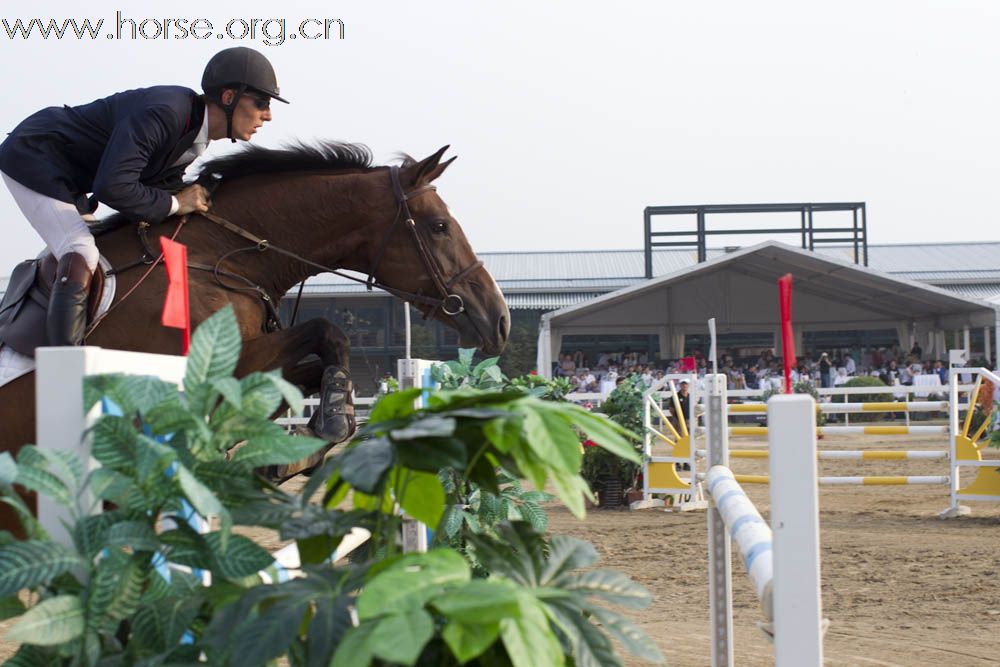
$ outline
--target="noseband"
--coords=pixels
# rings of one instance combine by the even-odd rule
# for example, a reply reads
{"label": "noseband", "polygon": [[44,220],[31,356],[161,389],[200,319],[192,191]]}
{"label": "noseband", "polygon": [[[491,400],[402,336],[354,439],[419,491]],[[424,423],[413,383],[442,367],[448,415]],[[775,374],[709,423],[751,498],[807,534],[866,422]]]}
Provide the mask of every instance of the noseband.
{"label": "noseband", "polygon": [[[471,273],[484,265],[478,258],[474,263],[458,272],[450,280],[446,280],[438,264],[430,252],[417,227],[408,205],[408,200],[426,192],[437,190],[432,184],[425,185],[407,193],[402,190],[398,166],[392,166],[389,171],[393,191],[397,204],[397,211],[393,221],[385,235],[369,272],[368,278],[364,280],[305,258],[293,252],[277,246],[265,239],[260,238],[220,216],[207,212],[198,214],[251,242],[252,246],[227,253],[220,259],[219,264],[234,253],[255,250],[262,252],[269,250],[285,255],[308,265],[353,281],[365,284],[369,290],[377,287],[408,302],[432,306],[423,319],[432,318],[439,309],[446,315],[453,317],[466,312],[463,298],[451,290]],[[421,260],[439,295],[434,297],[423,294],[419,291],[415,293],[392,287],[378,281],[375,274],[388,247],[390,239],[400,222],[410,230]],[[217,263],[215,273],[219,271]]]}

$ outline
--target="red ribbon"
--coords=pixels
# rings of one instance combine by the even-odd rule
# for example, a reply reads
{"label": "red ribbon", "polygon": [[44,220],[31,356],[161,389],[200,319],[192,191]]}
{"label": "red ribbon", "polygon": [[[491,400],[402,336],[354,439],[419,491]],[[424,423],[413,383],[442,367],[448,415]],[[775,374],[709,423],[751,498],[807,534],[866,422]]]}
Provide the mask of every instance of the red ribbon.
{"label": "red ribbon", "polygon": [[168,286],[161,321],[164,326],[183,330],[182,354],[186,356],[189,350],[191,337],[190,324],[189,297],[187,269],[187,249],[185,245],[171,240],[165,237],[161,237],[161,246],[168,279]]}

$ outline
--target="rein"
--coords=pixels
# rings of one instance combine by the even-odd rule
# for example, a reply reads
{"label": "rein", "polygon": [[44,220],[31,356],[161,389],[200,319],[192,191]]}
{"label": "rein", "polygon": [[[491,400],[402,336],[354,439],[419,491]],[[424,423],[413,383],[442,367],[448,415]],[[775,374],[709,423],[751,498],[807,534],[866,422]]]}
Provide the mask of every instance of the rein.
{"label": "rein", "polygon": [[[222,217],[208,211],[197,214],[251,243],[249,247],[238,248],[226,253],[212,266],[188,262],[188,266],[193,269],[211,272],[220,286],[233,291],[255,291],[264,303],[268,316],[266,327],[268,331],[281,329],[280,319],[272,297],[262,288],[243,276],[221,269],[221,264],[234,254],[256,250],[260,252],[270,251],[287,256],[301,263],[364,285],[370,290],[377,287],[407,302],[427,305],[432,308],[422,317],[428,320],[440,310],[451,318],[466,312],[463,297],[451,291],[455,286],[484,264],[480,259],[446,280],[438,264],[430,253],[410,211],[407,201],[427,192],[436,190],[435,186],[428,184],[406,193],[401,186],[398,166],[391,166],[390,175],[393,192],[397,202],[397,212],[379,247],[366,279],[361,279],[277,246]],[[378,281],[375,275],[394,232],[401,222],[410,231],[422,262],[440,296],[434,297],[392,287]],[[156,253],[151,249],[146,235],[150,225],[141,221],[138,232],[144,253],[140,260],[108,272],[118,274],[137,266],[148,265],[147,270],[128,292],[90,325],[87,331],[88,336],[106,316],[129,297],[148,277],[163,258],[162,253]],[[180,218],[171,240],[176,238],[189,217],[185,215]],[[223,282],[223,277],[242,282],[246,286],[236,286]],[[299,298],[303,291],[300,285]]]}

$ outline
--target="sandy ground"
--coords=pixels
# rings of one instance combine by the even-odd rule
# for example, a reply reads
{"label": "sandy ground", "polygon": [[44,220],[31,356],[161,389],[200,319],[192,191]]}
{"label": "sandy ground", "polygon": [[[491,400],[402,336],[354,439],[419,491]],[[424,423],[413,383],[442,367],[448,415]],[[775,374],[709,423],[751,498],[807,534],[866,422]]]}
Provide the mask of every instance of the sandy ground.
{"label": "sandy ground", "polygon": [[[956,667],[1000,664],[1000,503],[969,503],[973,515],[949,521],[938,520],[937,513],[947,506],[947,486],[894,487],[824,487],[820,488],[823,601],[825,615],[831,623],[825,642],[826,665],[900,667],[924,665]],[[593,542],[602,555],[601,566],[623,571],[647,587],[655,599],[648,609],[630,614],[675,667],[704,667],[709,661],[706,531],[705,512],[671,513],[660,511],[594,510],[581,522],[555,503],[547,508],[552,532],[573,535]],[[742,667],[773,664],[773,651],[756,625],[760,618],[758,603],[739,562],[734,562],[734,615],[736,664]],[[947,475],[942,461],[884,462],[837,461],[820,463],[820,475]],[[942,449],[942,437],[878,438],[828,437],[820,442],[821,449]],[[736,472],[766,473],[766,461],[734,460]],[[748,485],[747,490],[767,518],[768,488]],[[745,438],[733,438],[732,447],[759,447],[761,443]],[[257,535],[270,549],[279,546],[274,536]],[[0,659],[11,656],[13,645],[0,643]],[[995,450],[988,457],[1000,458]]]}

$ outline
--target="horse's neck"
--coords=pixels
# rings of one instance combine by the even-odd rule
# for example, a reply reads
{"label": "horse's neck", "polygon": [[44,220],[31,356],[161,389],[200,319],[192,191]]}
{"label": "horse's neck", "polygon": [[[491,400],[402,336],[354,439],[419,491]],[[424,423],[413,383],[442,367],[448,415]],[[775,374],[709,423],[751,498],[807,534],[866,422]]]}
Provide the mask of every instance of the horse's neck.
{"label": "horse's neck", "polygon": [[[221,192],[212,211],[266,241],[273,246],[320,265],[335,269],[347,269],[363,272],[368,270],[370,262],[368,243],[380,221],[364,203],[364,199],[350,195],[357,186],[356,179],[346,175],[337,179],[297,176],[246,179],[246,183],[236,182],[228,192]],[[232,260],[243,275],[279,297],[304,278],[324,272],[323,270],[281,252],[271,251],[237,253]],[[225,231],[227,249],[218,253],[251,244],[232,232]],[[321,181],[324,187],[316,188]]]}

